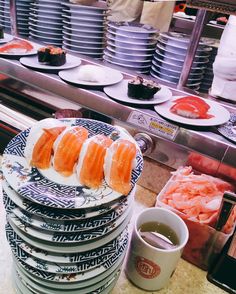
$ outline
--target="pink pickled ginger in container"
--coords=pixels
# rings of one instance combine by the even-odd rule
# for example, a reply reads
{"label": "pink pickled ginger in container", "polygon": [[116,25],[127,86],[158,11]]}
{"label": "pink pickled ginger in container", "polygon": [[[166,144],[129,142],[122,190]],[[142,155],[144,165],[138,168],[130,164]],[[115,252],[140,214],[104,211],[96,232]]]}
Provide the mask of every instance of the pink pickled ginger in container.
{"label": "pink pickled ginger in container", "polygon": [[173,175],[162,190],[157,197],[156,206],[165,207],[175,212],[184,220],[188,227],[189,231],[189,240],[183,252],[183,258],[203,269],[207,270],[211,261],[213,256],[217,255],[222,249],[228,239],[233,232],[235,226],[236,216],[236,206],[233,210],[226,224],[221,232],[215,231],[214,226],[217,219],[223,196],[225,191],[233,191],[232,185],[222,180],[205,174],[195,175],[193,172],[191,167],[182,167],[173,173]]}

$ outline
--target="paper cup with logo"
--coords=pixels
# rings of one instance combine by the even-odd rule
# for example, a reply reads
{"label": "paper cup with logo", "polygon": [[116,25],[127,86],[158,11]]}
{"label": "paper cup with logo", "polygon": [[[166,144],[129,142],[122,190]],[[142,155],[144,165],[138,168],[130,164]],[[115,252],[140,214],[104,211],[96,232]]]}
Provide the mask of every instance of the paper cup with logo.
{"label": "paper cup with logo", "polygon": [[[158,290],[166,286],[170,278],[174,272],[183,250],[188,240],[189,233],[186,225],[182,219],[178,215],[171,211],[164,208],[155,207],[146,209],[138,215],[133,228],[131,241],[128,252],[125,271],[128,278],[131,282],[140,288],[150,291]],[[170,227],[177,235],[180,243],[173,249],[159,249],[149,244],[140,236],[139,229],[141,225],[150,222],[157,222],[162,223]]]}

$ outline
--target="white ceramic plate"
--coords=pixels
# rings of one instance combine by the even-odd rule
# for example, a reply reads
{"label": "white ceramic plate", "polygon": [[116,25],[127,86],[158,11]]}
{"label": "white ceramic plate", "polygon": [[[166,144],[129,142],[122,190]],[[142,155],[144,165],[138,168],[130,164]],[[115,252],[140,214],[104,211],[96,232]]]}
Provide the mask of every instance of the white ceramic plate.
{"label": "white ceramic plate", "polygon": [[121,249],[125,249],[127,245],[128,241],[128,235],[126,234],[117,242],[116,246],[101,256],[96,257],[91,259],[84,260],[80,262],[60,263],[57,261],[48,261],[37,258],[30,253],[28,253],[21,249],[16,240],[12,238],[8,241],[15,256],[28,265],[34,268],[39,269],[46,272],[55,273],[65,274],[81,272],[87,271],[93,269],[107,261],[112,258],[114,254]]}
{"label": "white ceramic plate", "polygon": [[[40,170],[31,167],[27,161],[24,154],[27,139],[31,130],[29,129],[23,131],[11,140],[5,149],[2,164],[4,177],[12,188],[25,198],[33,202],[49,207],[68,209],[80,209],[97,207],[119,199],[122,195],[109,187],[104,180],[101,186],[94,190],[80,184],[75,172],[70,177],[65,177],[55,171],[52,165],[49,169]],[[97,134],[101,134],[109,136],[114,132],[118,133],[120,138],[130,140],[136,144],[132,137],[123,129],[99,121],[79,118],[80,119],[62,119],[61,121],[66,126],[74,126],[79,125],[85,127],[88,131],[90,136]],[[143,159],[140,150],[137,145],[137,150],[136,159],[137,163],[131,175],[131,181],[132,189],[135,189],[135,184],[141,173],[143,165]]]}
{"label": "white ceramic plate", "polygon": [[68,69],[79,66],[81,63],[81,59],[80,59],[77,57],[70,55],[67,54],[66,57],[66,62],[64,65],[60,66],[52,66],[38,62],[38,58],[37,56],[33,57],[24,57],[20,59],[21,64],[27,67],[43,70],[55,70]]}
{"label": "white ceramic plate", "polygon": [[28,52],[22,53],[12,53],[0,52],[0,57],[11,58],[15,57],[16,58],[28,56],[35,55],[37,54],[37,50],[33,50],[35,49],[32,50]]}
{"label": "white ceramic plate", "polygon": [[77,78],[78,74],[79,71],[81,67],[80,67],[65,71],[64,70],[59,72],[58,74],[60,77],[62,79],[68,82],[79,85],[94,86],[106,86],[114,84],[119,82],[123,79],[123,75],[118,71],[108,67],[104,67],[105,77],[104,81],[98,82],[93,82],[80,80]]}
{"label": "white ceramic plate", "polygon": [[148,105],[153,105],[157,104],[162,103],[170,99],[171,99],[172,95],[171,91],[165,86],[161,85],[161,90],[157,92],[151,100],[143,100],[135,99],[128,97],[127,93],[128,89],[128,80],[123,80],[123,81],[115,85],[107,87],[104,88],[104,92],[110,97],[122,102],[124,102],[132,104],[138,104],[143,105],[141,104]]}
{"label": "white ceramic plate", "polygon": [[101,206],[95,209],[86,209],[75,210],[71,211],[71,210],[56,209],[47,207],[34,203],[29,200],[23,198],[10,187],[4,179],[2,183],[3,188],[3,192],[4,204],[7,212],[11,212],[14,208],[18,207],[22,209],[28,213],[35,216],[43,218],[45,220],[49,219],[47,220],[67,221],[65,222],[72,221],[82,222],[86,219],[95,218],[102,215],[117,209],[121,206],[128,206],[128,201],[132,201],[133,197],[135,193],[135,189],[131,192],[129,196],[125,196],[106,205]]}
{"label": "white ceramic plate", "polygon": [[[46,285],[42,282],[38,278],[28,274],[23,268],[21,268],[15,264],[14,269],[16,271],[15,274],[18,274],[21,279],[28,285],[33,289],[40,293],[49,294],[58,294],[65,289],[64,285],[60,285],[61,289],[59,291],[57,287],[56,287],[48,289],[48,285],[46,283]],[[113,283],[118,277],[120,273],[120,270],[117,270],[106,278],[90,286],[82,287],[80,289],[80,283],[76,283],[75,288],[73,287],[69,288],[67,293],[70,294],[78,294],[78,290],[80,294],[91,293],[95,293],[93,292],[101,287],[103,287],[108,283]],[[78,286],[76,289],[76,285]]]}
{"label": "white ceramic plate", "polygon": [[121,265],[122,264],[120,264],[113,266],[105,272],[89,280],[78,282],[72,283],[74,282],[68,283],[59,283],[52,281],[42,279],[37,276],[32,275],[32,274],[21,266],[20,263],[16,262],[15,263],[14,265],[16,269],[20,274],[23,274],[28,277],[32,281],[44,286],[55,289],[66,290],[71,290],[76,289],[78,294],[79,289],[81,288],[90,286],[104,281],[105,282],[110,280],[116,273],[120,271]]}
{"label": "white ceramic plate", "polygon": [[123,223],[110,233],[102,238],[96,240],[96,241],[83,244],[79,245],[75,244],[62,243],[54,244],[51,242],[47,242],[33,237],[29,235],[17,228],[11,220],[9,218],[9,223],[13,229],[16,233],[20,237],[27,243],[39,249],[54,253],[68,254],[79,253],[96,249],[103,246],[116,238],[124,231],[128,224],[132,215],[132,213],[130,213]]}
{"label": "white ceramic plate", "polygon": [[128,232],[126,228],[123,232],[114,239],[106,244],[100,247],[93,250],[86,251],[86,252],[70,254],[49,252],[45,250],[41,250],[27,243],[18,235],[16,233],[8,223],[5,228],[6,232],[6,236],[9,243],[15,242],[19,247],[22,250],[28,254],[38,259],[43,260],[47,262],[51,262],[67,264],[76,263],[80,263],[92,260],[96,258],[100,258],[105,254],[111,251],[115,250],[122,240],[127,237]]}
{"label": "white ceramic plate", "polygon": [[13,40],[13,36],[11,35],[7,35],[9,34],[4,33],[4,38],[0,39],[0,44],[9,42],[9,41]]}
{"label": "white ceramic plate", "polygon": [[13,214],[9,214],[9,218],[12,223],[24,232],[32,237],[34,237],[44,241],[59,243],[73,244],[76,243],[77,245],[84,244],[87,242],[92,242],[100,238],[104,238],[108,234],[110,233],[120,225],[130,213],[132,206],[130,206],[125,212],[114,221],[106,225],[88,231],[70,232],[71,233],[65,232],[54,232],[35,228],[22,221],[16,216]]}
{"label": "white ceramic plate", "polygon": [[170,107],[172,106],[175,99],[172,99],[172,100],[162,104],[154,107],[156,112],[165,118],[179,123],[184,124],[195,126],[211,126],[220,125],[225,123],[230,119],[230,115],[229,111],[216,102],[210,100],[206,100],[207,103],[210,107],[208,113],[214,115],[214,117],[207,119],[196,119],[186,118],[179,115],[175,114],[170,111]]}

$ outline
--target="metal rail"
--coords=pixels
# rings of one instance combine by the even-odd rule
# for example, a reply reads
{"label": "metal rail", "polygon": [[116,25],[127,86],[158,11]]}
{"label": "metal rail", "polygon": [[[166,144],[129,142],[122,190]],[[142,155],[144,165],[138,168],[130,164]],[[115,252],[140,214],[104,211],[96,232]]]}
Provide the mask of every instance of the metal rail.
{"label": "metal rail", "polygon": [[[192,130],[186,128],[166,121],[159,117],[157,113],[151,109],[138,109],[118,103],[116,101],[109,99],[101,89],[97,90],[84,89],[68,84],[63,81],[55,74],[49,74],[36,71],[22,66],[19,61],[0,58],[0,72],[8,76],[29,86],[37,89],[42,92],[42,96],[47,92],[64,98],[68,101],[72,101],[83,107],[104,115],[114,121],[126,127],[131,128],[134,133],[140,132],[140,130],[144,131],[150,135],[156,143],[156,148],[150,156],[156,160],[159,156],[159,161],[164,162],[165,160],[161,160],[160,153],[167,154],[168,159],[165,163],[170,166],[175,167],[187,160],[186,159],[188,152],[193,151],[203,154],[220,162],[226,160],[228,165],[236,167],[236,160],[232,161],[230,158],[236,158],[236,146],[215,133],[213,128],[208,128],[207,131],[202,129]],[[130,119],[132,115],[148,117],[151,120],[157,122],[163,121],[168,124],[164,126],[169,128],[173,132],[173,136],[167,136],[156,131],[157,129],[142,125],[137,118],[137,121]],[[184,93],[173,90],[176,96]],[[230,151],[230,157],[226,155]],[[22,83],[20,89],[22,92]],[[30,89],[28,93],[30,96]]]}

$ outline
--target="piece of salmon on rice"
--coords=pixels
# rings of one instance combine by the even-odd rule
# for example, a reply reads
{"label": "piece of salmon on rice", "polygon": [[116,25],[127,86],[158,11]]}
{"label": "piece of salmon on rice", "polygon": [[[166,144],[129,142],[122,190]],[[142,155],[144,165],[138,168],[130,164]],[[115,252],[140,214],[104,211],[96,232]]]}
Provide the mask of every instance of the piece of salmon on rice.
{"label": "piece of salmon on rice", "polygon": [[60,135],[54,143],[54,149],[53,166],[55,170],[64,176],[68,176],[72,175],[76,163],[79,157],[80,152],[83,144],[88,137],[88,131],[86,128],[79,126],[72,126],[72,127],[65,129]]}
{"label": "piece of salmon on rice", "polygon": [[103,135],[96,135],[86,140],[82,147],[79,158],[77,167],[76,169],[78,178],[81,184],[91,188],[99,188],[102,184],[104,177],[104,169],[103,171],[104,164],[104,160],[107,148],[111,145],[113,141],[110,138]]}
{"label": "piece of salmon on rice", "polygon": [[113,143],[107,150],[105,158],[104,170],[105,172],[105,179],[108,185],[114,190],[124,195],[128,195],[131,189],[131,176],[136,160],[136,151],[137,151],[135,143],[125,139],[119,139]]}

